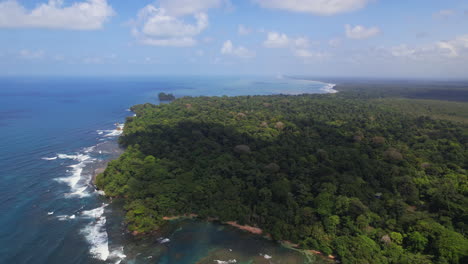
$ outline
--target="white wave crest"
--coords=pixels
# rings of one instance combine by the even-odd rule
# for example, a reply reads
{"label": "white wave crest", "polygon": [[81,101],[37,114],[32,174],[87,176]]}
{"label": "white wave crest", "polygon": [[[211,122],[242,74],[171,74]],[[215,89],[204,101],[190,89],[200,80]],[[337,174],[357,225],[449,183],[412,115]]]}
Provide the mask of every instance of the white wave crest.
{"label": "white wave crest", "polygon": [[77,217],[73,214],[74,215],[58,215],[57,218],[58,220],[63,221],[67,220],[74,219]]}
{"label": "white wave crest", "polygon": [[218,260],[214,260],[214,262],[217,262],[219,264],[224,264],[237,263],[237,260],[235,259],[231,259],[226,261]]}
{"label": "white wave crest", "polygon": [[161,245],[162,244],[170,242],[170,239],[168,238],[162,238],[162,237],[158,239],[158,241]]}
{"label": "white wave crest", "polygon": [[327,93],[337,93],[338,91],[333,88],[337,85],[336,84],[332,84],[331,83],[327,84],[325,87],[324,86],[321,90]]}
{"label": "white wave crest", "polygon": [[94,218],[94,221],[90,222],[87,226],[82,229],[81,232],[83,234],[90,245],[90,253],[96,258],[106,261],[110,254],[108,244],[108,236],[107,232],[105,228],[106,221],[106,217],[103,216],[104,212],[104,208],[108,205],[104,203],[102,206],[94,209],[81,212],[82,216],[89,218]]}
{"label": "white wave crest", "polygon": [[91,157],[87,155],[83,154],[70,155],[68,154],[59,154],[56,156],[60,159],[70,159],[82,162],[83,161],[90,159]]}
{"label": "white wave crest", "polygon": [[108,260],[113,260],[115,264],[119,264],[122,260],[126,258],[126,255],[124,254],[123,247],[119,247],[111,251],[109,249],[108,234],[105,226],[106,222],[106,218],[104,215],[104,211],[108,204],[103,203],[102,206],[90,210],[86,210],[81,212],[81,216],[92,220],[88,225],[81,230],[90,246],[90,252],[92,256],[103,261]]}
{"label": "white wave crest", "polygon": [[93,151],[95,151],[93,150],[97,147],[95,146],[90,146],[92,147],[88,147],[84,148],[83,152],[85,153],[89,153]]}
{"label": "white wave crest", "polygon": [[40,158],[43,160],[55,160],[59,157],[42,157],[44,158]]}
{"label": "white wave crest", "polygon": [[96,258],[103,260],[107,260],[110,253],[108,247],[108,235],[105,229],[106,217],[101,217],[95,221],[85,227],[82,231],[86,239],[90,245],[90,253]]}
{"label": "white wave crest", "polygon": [[264,257],[266,259],[271,259],[272,257],[272,256],[265,254],[259,253],[259,255]]}
{"label": "white wave crest", "polygon": [[95,190],[95,193],[99,194],[97,195],[105,196],[106,195],[104,191],[102,190]]}
{"label": "white wave crest", "polygon": [[102,206],[91,210],[86,210],[81,212],[81,215],[84,217],[88,218],[92,218],[96,219],[100,217],[104,214],[104,209],[109,205],[104,203],[103,202]]}
{"label": "white wave crest", "polygon": [[112,130],[97,130],[98,134],[101,135],[105,133],[104,137],[114,137],[119,136],[123,133],[124,125],[125,124],[122,124],[116,123],[116,128]]}
{"label": "white wave crest", "polygon": [[124,253],[123,248],[122,246],[116,249],[111,251],[108,258],[112,260],[115,260],[114,264],[118,264],[122,262],[121,261],[127,257]]}
{"label": "white wave crest", "polygon": [[[57,181],[65,183],[71,188],[71,192],[65,195],[68,197],[85,197],[91,194],[87,192],[89,180],[85,180],[84,182],[80,183],[80,181],[82,178],[83,169],[87,163],[94,161],[90,156],[82,154],[73,155],[63,154],[58,154],[58,158],[63,159],[70,159],[78,161],[80,163],[68,166],[71,170],[71,176],[67,177],[58,178]],[[90,179],[91,175],[88,175]]]}

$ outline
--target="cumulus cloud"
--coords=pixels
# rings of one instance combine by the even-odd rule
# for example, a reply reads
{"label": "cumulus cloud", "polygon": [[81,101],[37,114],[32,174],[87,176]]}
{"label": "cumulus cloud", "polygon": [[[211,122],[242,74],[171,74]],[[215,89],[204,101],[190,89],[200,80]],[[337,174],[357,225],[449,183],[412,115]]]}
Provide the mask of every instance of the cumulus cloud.
{"label": "cumulus cloud", "polygon": [[444,9],[439,11],[432,15],[436,19],[446,19],[451,17],[455,15],[456,14],[455,10],[449,9]]}
{"label": "cumulus cloud", "polygon": [[325,58],[329,56],[329,54],[328,53],[318,52],[313,52],[309,50],[305,49],[295,49],[294,51],[294,55],[297,57],[305,58],[310,59],[312,58],[317,59]]}
{"label": "cumulus cloud", "polygon": [[409,46],[405,44],[400,45],[388,48],[382,48],[380,49],[383,53],[394,57],[426,61],[431,60],[441,60],[445,61],[448,59],[460,59],[464,60],[468,58],[468,35],[462,35],[450,40],[445,41],[441,41],[429,44],[416,46]]}
{"label": "cumulus cloud", "polygon": [[175,16],[181,16],[193,14],[200,12],[203,12],[211,8],[218,8],[222,6],[227,1],[219,0],[160,0],[159,3],[161,8],[165,9],[168,14]]}
{"label": "cumulus cloud", "polygon": [[331,47],[336,48],[340,46],[342,42],[343,41],[339,38],[335,38],[330,40],[329,39],[328,43]]}
{"label": "cumulus cloud", "polygon": [[245,26],[241,24],[241,25],[238,26],[238,34],[241,35],[247,35],[251,33],[252,31],[252,29]]}
{"label": "cumulus cloud", "polygon": [[417,50],[413,48],[408,47],[406,44],[400,44],[402,45],[392,47],[390,50],[391,55],[395,57],[409,57],[414,56],[417,52]]}
{"label": "cumulus cloud", "polygon": [[40,59],[44,58],[45,54],[46,53],[42,50],[34,50],[36,51],[25,49],[23,49],[18,52],[20,58],[25,59],[32,60],[36,59]]}
{"label": "cumulus cloud", "polygon": [[263,45],[268,48],[306,48],[310,46],[310,42],[308,38],[304,37],[291,38],[287,36],[287,35],[283,33],[274,32],[270,32],[267,34],[267,38],[263,43]]}
{"label": "cumulus cloud", "polygon": [[103,64],[104,62],[102,58],[98,57],[86,57],[82,59],[82,62],[85,64]]}
{"label": "cumulus cloud", "polygon": [[230,55],[242,58],[250,58],[255,56],[255,53],[242,46],[235,47],[232,42],[231,40],[228,40],[224,42],[222,47],[221,50],[221,54],[228,55]]}
{"label": "cumulus cloud", "polygon": [[366,6],[371,0],[252,0],[264,8],[281,9],[296,12],[300,12],[311,13],[317,15],[331,15],[348,12],[354,11],[362,8]]}
{"label": "cumulus cloud", "polygon": [[437,48],[441,50],[446,56],[455,58],[458,57],[465,55],[468,53],[468,35],[461,35],[463,36],[459,36],[454,39],[447,41],[441,41],[436,44]]}
{"label": "cumulus cloud", "polygon": [[153,5],[148,5],[139,12],[137,21],[134,22],[133,33],[139,40],[142,44],[160,46],[176,46],[180,47],[185,46],[191,46],[197,43],[194,37],[202,32],[208,25],[208,16],[204,13],[196,13],[192,16],[196,23],[192,24],[185,22],[183,18],[178,17],[168,14],[164,8],[158,8]]}
{"label": "cumulus cloud", "polygon": [[377,27],[373,27],[367,28],[363,26],[359,25],[352,27],[352,26],[348,24],[346,25],[345,26],[346,36],[351,39],[366,39],[377,35],[381,32],[379,28]]}
{"label": "cumulus cloud", "polygon": [[207,15],[203,13],[199,13],[194,15],[196,22],[195,24],[188,24],[178,18],[172,16],[166,15],[164,9],[154,9],[150,14],[150,16],[144,25],[141,32],[149,36],[160,37],[191,37],[197,35],[203,31],[208,25],[208,19]]}
{"label": "cumulus cloud", "polygon": [[198,42],[195,37],[203,32],[209,26],[208,16],[206,11],[211,8],[217,8],[227,3],[227,0],[159,0],[157,6],[153,4],[147,5],[138,12],[137,19],[130,22],[133,25],[132,32],[141,44],[159,46],[166,46],[185,47],[194,45]]}
{"label": "cumulus cloud", "polygon": [[75,2],[68,6],[64,5],[63,0],[50,0],[46,3],[39,4],[32,10],[27,9],[15,0],[7,0],[0,3],[0,27],[7,28],[49,28],[79,30],[94,30],[102,28],[104,23],[110,19],[115,13],[111,6],[107,4],[107,0],[88,0],[80,2]]}
{"label": "cumulus cloud", "polygon": [[309,47],[310,44],[308,39],[304,37],[299,37],[295,39],[293,39],[293,45],[297,48],[305,48]]}
{"label": "cumulus cloud", "polygon": [[290,40],[288,36],[286,34],[282,33],[273,32],[269,32],[267,36],[267,38],[264,42],[263,45],[268,48],[281,48],[288,47],[290,44]]}
{"label": "cumulus cloud", "polygon": [[267,35],[267,39],[262,44],[267,48],[289,48],[294,56],[308,59],[313,58],[321,58],[328,57],[327,53],[314,52],[308,49],[311,45],[309,39],[305,37],[292,38],[283,33],[273,32],[269,32]]}

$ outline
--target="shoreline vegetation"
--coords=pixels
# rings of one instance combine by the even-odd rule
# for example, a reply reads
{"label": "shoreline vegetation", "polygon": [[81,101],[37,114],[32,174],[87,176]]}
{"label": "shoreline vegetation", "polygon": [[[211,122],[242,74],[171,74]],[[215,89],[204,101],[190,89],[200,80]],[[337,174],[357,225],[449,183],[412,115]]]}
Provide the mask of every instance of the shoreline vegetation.
{"label": "shoreline vegetation", "polygon": [[[196,218],[220,222],[257,235],[266,235],[292,249],[351,264],[358,263],[462,263],[468,259],[468,241],[465,234],[468,199],[466,195],[467,145],[468,128],[463,121],[467,113],[455,114],[449,110],[425,111],[426,101],[412,98],[403,110],[395,102],[396,94],[390,91],[339,84],[335,88],[338,94],[219,97],[185,97],[163,105],[144,104],[131,107],[137,116],[128,117],[119,143],[127,149],[117,160],[110,161],[106,169],[96,177],[96,185],[110,197],[122,197],[125,201],[127,229],[134,234],[148,234],[160,228],[167,221],[183,218]],[[438,101],[439,109],[448,109],[452,107],[449,102]],[[415,93],[433,92],[419,88]],[[456,109],[462,109],[466,105],[460,104]]]}
{"label": "shoreline vegetation", "polygon": [[174,95],[170,93],[167,94],[163,92],[160,92],[158,95],[159,100],[162,101],[172,101],[176,99]]}

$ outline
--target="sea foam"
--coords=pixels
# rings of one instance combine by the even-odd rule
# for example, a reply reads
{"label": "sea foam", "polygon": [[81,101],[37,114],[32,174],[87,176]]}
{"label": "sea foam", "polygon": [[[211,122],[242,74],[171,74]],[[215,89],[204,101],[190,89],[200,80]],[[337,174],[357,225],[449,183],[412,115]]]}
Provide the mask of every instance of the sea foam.
{"label": "sea foam", "polygon": [[44,157],[40,159],[47,160],[55,160],[59,157]]}
{"label": "sea foam", "polygon": [[110,251],[109,249],[108,234],[105,226],[106,222],[106,218],[104,215],[105,208],[109,204],[103,204],[102,206],[94,209],[81,212],[81,216],[85,218],[90,218],[91,222],[81,230],[87,241],[90,245],[90,252],[92,256],[98,259],[103,260],[114,260],[116,264],[120,263],[126,256],[123,251],[123,247],[118,247],[117,249]]}
{"label": "sea foam", "polygon": [[88,225],[81,230],[82,234],[83,234],[90,245],[90,252],[94,257],[106,261],[110,254],[108,244],[108,236],[107,232],[105,228],[106,221],[106,217],[103,216],[104,212],[104,208],[108,205],[104,203],[102,206],[94,209],[82,212],[81,216],[93,219]]}
{"label": "sea foam", "polygon": [[86,165],[86,164],[95,161],[89,155],[81,154],[74,155],[64,154],[58,154],[58,159],[71,159],[79,162],[80,163],[68,166],[71,170],[70,169],[71,175],[68,177],[64,177],[56,179],[60,182],[67,183],[72,191],[65,196],[69,197],[85,197],[91,195],[86,191],[88,187],[87,182],[83,183],[79,183],[82,178],[83,169]]}
{"label": "sea foam", "polygon": [[170,242],[170,239],[168,238],[162,238],[162,237],[157,240],[160,244],[162,244]]}
{"label": "sea foam", "polygon": [[[110,249],[106,227],[106,223],[107,219],[104,215],[105,208],[108,204],[102,204],[102,206],[89,210],[85,210],[76,215],[60,215],[56,216],[58,220],[63,221],[70,220],[78,218],[89,222],[79,231],[85,238],[89,245],[89,253],[95,258],[101,260],[118,264],[126,257],[122,246],[114,247]],[[105,195],[104,191],[92,190],[90,183],[93,174],[85,172],[86,165],[94,162],[98,159],[91,156],[96,153],[103,154],[101,150],[97,151],[98,145],[90,147],[83,148],[81,153],[73,154],[59,154],[55,157],[47,158],[42,158],[49,160],[58,159],[75,161],[77,163],[68,166],[67,173],[68,176],[56,179],[57,181],[65,183],[69,186],[71,191],[65,197],[74,197],[83,198],[89,196],[93,193],[101,195]],[[102,138],[118,136],[123,132],[123,125],[117,124],[117,128],[113,130],[99,130],[98,133]],[[51,215],[49,211],[48,215]]]}
{"label": "sea foam", "polygon": [[332,84],[331,83],[327,84],[325,87],[324,86],[321,90],[327,93],[337,93],[338,91],[333,88],[337,85],[336,84]]}
{"label": "sea foam", "polygon": [[112,130],[97,130],[97,132],[100,136],[101,135],[105,133],[104,137],[115,137],[119,136],[123,133],[124,125],[125,124],[118,124],[117,122],[116,127],[116,128]]}
{"label": "sea foam", "polygon": [[214,260],[216,263],[221,264],[226,264],[237,263],[237,260],[235,259],[231,259],[226,261],[220,260]]}
{"label": "sea foam", "polygon": [[57,218],[58,220],[63,221],[74,219],[77,217],[73,214],[74,215],[58,215]]}

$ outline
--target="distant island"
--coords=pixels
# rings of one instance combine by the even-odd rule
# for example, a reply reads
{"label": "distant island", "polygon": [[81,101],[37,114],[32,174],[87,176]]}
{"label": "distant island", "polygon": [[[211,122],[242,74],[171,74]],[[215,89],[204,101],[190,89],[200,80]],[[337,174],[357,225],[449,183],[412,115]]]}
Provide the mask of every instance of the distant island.
{"label": "distant island", "polygon": [[[166,221],[181,215],[190,215],[205,219],[215,219],[238,227],[248,226],[257,233],[269,234],[274,240],[285,241],[298,248],[325,255],[333,255],[343,263],[468,263],[468,208],[467,187],[468,105],[464,103],[398,97],[384,89],[337,85],[338,94],[288,96],[284,95],[261,96],[180,98],[169,104],[156,105],[144,104],[131,107],[137,116],[127,118],[123,134],[118,141],[126,149],[119,159],[110,162],[106,170],[97,176],[96,185],[111,197],[119,197],[125,200],[126,222],[128,230],[137,234],[148,234],[164,225]],[[417,93],[428,94],[429,90],[419,89]]]}
{"label": "distant island", "polygon": [[172,101],[176,99],[174,95],[170,93],[167,94],[163,92],[160,92],[158,95],[159,100],[162,101]]}

